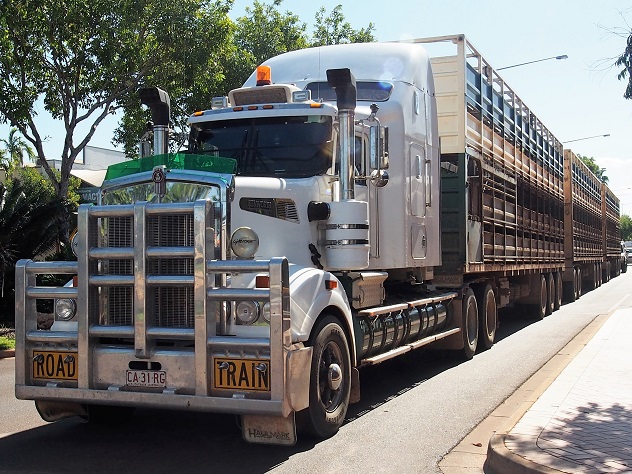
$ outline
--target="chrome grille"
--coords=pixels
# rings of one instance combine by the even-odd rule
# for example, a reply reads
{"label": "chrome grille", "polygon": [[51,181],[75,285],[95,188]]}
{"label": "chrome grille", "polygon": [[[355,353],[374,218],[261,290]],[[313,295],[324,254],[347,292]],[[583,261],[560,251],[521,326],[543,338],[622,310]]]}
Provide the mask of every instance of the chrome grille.
{"label": "chrome grille", "polygon": [[[186,286],[176,287],[158,286],[146,288],[147,316],[148,324],[161,327],[194,327],[193,288]],[[168,215],[147,217],[146,242],[148,247],[192,247],[194,243],[194,220],[192,215]],[[100,290],[106,298],[101,298],[105,320],[102,324],[115,325],[133,325],[133,289],[128,287],[105,287]],[[133,247],[133,219],[129,217],[102,218],[102,227],[105,237],[104,242],[107,247]],[[180,257],[147,259],[146,275],[193,275],[193,258]],[[134,275],[134,260],[111,259],[102,261],[101,273],[111,275]]]}
{"label": "chrome grille", "polygon": [[194,301],[192,288],[181,287],[179,288],[167,287],[159,288],[154,291],[155,314],[156,320],[151,323],[160,327],[194,327]]}

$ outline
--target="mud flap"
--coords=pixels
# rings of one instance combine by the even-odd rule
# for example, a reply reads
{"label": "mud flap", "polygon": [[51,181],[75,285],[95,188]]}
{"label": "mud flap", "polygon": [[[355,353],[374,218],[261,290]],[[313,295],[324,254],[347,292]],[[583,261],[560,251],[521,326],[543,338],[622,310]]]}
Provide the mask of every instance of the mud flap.
{"label": "mud flap", "polygon": [[87,413],[84,406],[78,403],[62,402],[42,400],[35,401],[36,409],[43,420],[49,422],[53,422],[74,416],[87,417]]}
{"label": "mud flap", "polygon": [[242,434],[245,441],[252,443],[262,444],[285,445],[293,446],[297,441],[296,430],[295,415],[293,411],[288,417],[276,416],[270,416],[242,415]]}

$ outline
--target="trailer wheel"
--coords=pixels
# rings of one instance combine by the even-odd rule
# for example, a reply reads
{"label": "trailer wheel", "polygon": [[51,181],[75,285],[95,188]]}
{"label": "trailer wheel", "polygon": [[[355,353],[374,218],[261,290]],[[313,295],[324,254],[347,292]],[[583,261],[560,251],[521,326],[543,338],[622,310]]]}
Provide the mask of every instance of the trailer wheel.
{"label": "trailer wheel", "polygon": [[575,274],[576,278],[576,300],[580,298],[582,295],[582,273],[581,268],[577,267],[576,270]]}
{"label": "trailer wheel", "polygon": [[546,276],[547,290],[547,301],[546,312],[545,310],[546,315],[550,315],[554,311],[555,301],[555,285],[554,278],[552,273],[548,273]]}
{"label": "trailer wheel", "polygon": [[549,300],[548,293],[548,287],[546,279],[544,275],[542,274],[539,279],[539,284],[535,283],[537,284],[531,289],[536,293],[537,297],[538,303],[529,305],[531,306],[531,313],[533,317],[537,320],[542,320],[547,314],[548,304]]}
{"label": "trailer wheel", "polygon": [[307,433],[320,438],[327,438],[332,436],[337,432],[344,421],[349,403],[351,384],[351,371],[350,352],[345,334],[337,319],[332,316],[325,316],[317,325],[312,334],[311,343],[313,350],[309,394],[309,407],[299,413],[301,426]]}
{"label": "trailer wheel", "polygon": [[463,296],[462,309],[462,333],[464,346],[462,350],[462,355],[465,360],[469,360],[473,358],[477,347],[478,341],[479,326],[478,317],[478,310],[476,298],[471,288],[467,288]]}
{"label": "trailer wheel", "polygon": [[494,292],[492,286],[487,283],[484,287],[480,287],[476,293],[476,299],[478,308],[479,322],[479,327],[478,348],[481,350],[487,350],[491,348],[494,343],[498,320],[497,317],[497,306]]}
{"label": "trailer wheel", "polygon": [[557,272],[554,274],[555,286],[555,293],[554,306],[554,310],[558,310],[562,305],[563,291],[563,285],[562,276],[561,272]]}

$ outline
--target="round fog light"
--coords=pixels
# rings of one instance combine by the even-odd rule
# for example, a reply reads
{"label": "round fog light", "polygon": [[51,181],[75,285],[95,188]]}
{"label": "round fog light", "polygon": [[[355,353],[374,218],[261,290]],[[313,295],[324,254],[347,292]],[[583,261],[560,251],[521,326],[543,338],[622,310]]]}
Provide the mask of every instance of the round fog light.
{"label": "round fog light", "polygon": [[263,304],[262,315],[264,321],[269,324],[271,319],[270,306],[270,304],[271,303],[267,302]]}
{"label": "round fog light", "polygon": [[231,249],[239,258],[248,259],[253,258],[259,247],[259,239],[257,234],[251,229],[247,227],[240,227],[234,231],[231,237]]}
{"label": "round fog light", "polygon": [[236,316],[240,323],[244,325],[251,325],[255,323],[259,317],[259,303],[252,301],[242,301],[237,304],[236,311]]}
{"label": "round fog light", "polygon": [[57,320],[62,321],[68,321],[72,319],[76,314],[77,308],[76,303],[74,299],[59,299],[55,301],[55,315]]}

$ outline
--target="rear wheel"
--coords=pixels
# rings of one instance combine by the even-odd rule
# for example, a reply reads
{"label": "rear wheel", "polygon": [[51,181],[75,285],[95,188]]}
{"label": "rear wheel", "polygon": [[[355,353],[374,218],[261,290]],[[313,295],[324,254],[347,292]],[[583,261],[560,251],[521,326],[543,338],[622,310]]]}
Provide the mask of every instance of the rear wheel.
{"label": "rear wheel", "polygon": [[478,310],[476,298],[471,288],[467,288],[464,293],[462,305],[462,333],[464,346],[462,352],[464,359],[468,360],[472,359],[475,353],[478,341],[479,326],[478,319]]}
{"label": "rear wheel", "polygon": [[548,302],[549,300],[547,291],[548,287],[547,282],[544,275],[540,275],[539,284],[536,284],[532,290],[535,291],[536,298],[538,302],[535,304],[531,304],[531,313],[533,317],[537,320],[542,320],[547,314]]}
{"label": "rear wheel", "polygon": [[309,406],[299,414],[302,427],[308,433],[316,437],[325,438],[333,436],[339,429],[344,420],[349,403],[351,384],[351,367],[349,346],[344,332],[337,319],[332,316],[325,316],[317,325],[312,333],[311,344],[313,348],[309,394]]}
{"label": "rear wheel", "polygon": [[550,315],[554,311],[555,301],[555,283],[554,278],[552,273],[546,274],[547,292],[547,300],[546,315]]}
{"label": "rear wheel", "polygon": [[497,308],[494,291],[491,285],[487,284],[476,291],[476,299],[478,308],[479,322],[478,349],[486,350],[491,348],[494,342],[497,326]]}
{"label": "rear wheel", "polygon": [[582,272],[580,267],[576,268],[575,276],[576,282],[576,291],[575,289],[576,295],[576,300],[580,298],[582,295]]}
{"label": "rear wheel", "polygon": [[557,272],[554,274],[555,284],[555,293],[554,306],[554,310],[558,310],[562,305],[563,291],[563,283],[562,276],[561,272]]}

